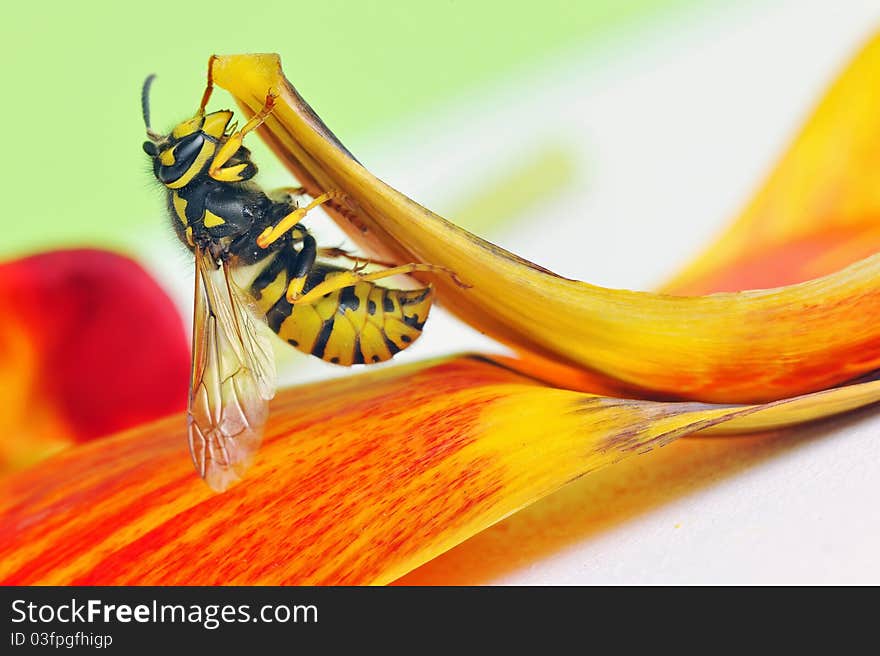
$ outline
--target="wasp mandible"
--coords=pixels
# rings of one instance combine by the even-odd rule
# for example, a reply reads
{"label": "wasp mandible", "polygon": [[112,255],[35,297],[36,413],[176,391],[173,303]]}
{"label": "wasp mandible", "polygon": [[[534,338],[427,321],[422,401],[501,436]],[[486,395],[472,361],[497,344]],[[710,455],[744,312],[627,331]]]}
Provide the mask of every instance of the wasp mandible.
{"label": "wasp mandible", "polygon": [[[154,175],[166,187],[168,208],[177,236],[195,256],[192,374],[187,415],[189,447],[196,470],[214,490],[223,491],[242,477],[260,443],[275,385],[275,370],[271,347],[257,324],[263,319],[278,336],[301,351],[342,366],[386,361],[418,339],[433,302],[432,286],[409,290],[385,288],[374,283],[382,278],[415,272],[454,273],[446,268],[420,262],[399,266],[355,256],[339,248],[320,248],[302,222],[309,211],[325,203],[344,203],[343,194],[328,190],[300,208],[295,200],[302,191],[290,188],[267,194],[253,180],[258,170],[242,140],[271,116],[277,95],[268,89],[263,108],[238,129],[230,110],[205,113],[213,88],[211,69],[213,58],[209,61],[207,85],[195,116],[176,125],[166,136],[151,129],[149,95],[154,76],[147,77],[142,88],[142,111],[148,138],[142,148],[152,159]],[[258,270],[256,277],[242,289],[231,275],[234,269],[252,265]],[[353,270],[325,262],[339,257],[355,261]],[[380,265],[380,270],[365,270],[368,265]]]}

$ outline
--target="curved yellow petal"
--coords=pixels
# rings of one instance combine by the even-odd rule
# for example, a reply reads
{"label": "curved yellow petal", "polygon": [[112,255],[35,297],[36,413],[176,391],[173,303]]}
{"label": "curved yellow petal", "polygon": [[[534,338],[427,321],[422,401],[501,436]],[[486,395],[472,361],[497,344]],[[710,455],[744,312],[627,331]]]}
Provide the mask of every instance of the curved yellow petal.
{"label": "curved yellow petal", "polygon": [[443,305],[480,330],[515,347],[598,372],[648,392],[711,402],[762,402],[826,388],[880,367],[880,304],[880,259],[867,259],[843,271],[812,282],[772,290],[690,297],[607,289],[559,277],[453,225],[374,177],[346,151],[284,78],[277,55],[240,55],[217,58],[214,69],[214,81],[230,91],[248,113],[261,106],[268,90],[277,91],[276,109],[260,133],[306,188],[315,195],[327,189],[343,190],[350,202],[330,212],[357,242],[389,259],[443,264],[473,286],[463,289],[444,274],[433,278]]}
{"label": "curved yellow petal", "polygon": [[[609,463],[666,444],[682,435],[756,417],[751,426],[787,420],[817,404],[797,399],[761,406],[718,407],[703,404],[630,401],[544,387],[532,378],[485,358],[470,356],[400,367],[283,391],[273,403],[264,444],[245,482],[220,496],[212,493],[193,472],[187,455],[184,422],[176,416],[67,451],[35,467],[0,480],[0,584],[377,584],[391,581],[569,481]],[[880,381],[822,392],[828,402],[822,412],[839,411],[880,399]]]}

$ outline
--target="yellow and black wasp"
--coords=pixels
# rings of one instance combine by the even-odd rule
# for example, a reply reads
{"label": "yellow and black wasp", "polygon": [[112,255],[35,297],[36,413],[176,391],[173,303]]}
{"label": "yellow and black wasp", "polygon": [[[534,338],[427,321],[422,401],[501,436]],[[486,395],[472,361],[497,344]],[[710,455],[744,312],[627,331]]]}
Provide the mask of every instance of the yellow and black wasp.
{"label": "yellow and black wasp", "polygon": [[[330,192],[319,196],[303,208],[297,206],[293,189],[267,195],[253,180],[257,170],[242,139],[270,117],[277,96],[269,90],[263,108],[238,130],[231,111],[205,112],[213,87],[209,62],[208,82],[196,114],[164,135],[154,132],[150,126],[149,93],[154,76],[147,77],[142,90],[142,109],[148,137],[142,148],[152,159],[154,174],[167,190],[168,206],[177,235],[195,255],[195,290],[193,332],[193,360],[188,415],[189,446],[196,469],[211,487],[220,492],[241,478],[260,442],[275,384],[274,362],[270,346],[258,327],[258,318],[264,319],[275,333],[299,350],[338,365],[370,364],[387,360],[419,338],[433,302],[431,286],[412,290],[390,289],[374,284],[381,278],[420,271],[453,273],[441,267],[425,264],[391,265],[353,256],[338,248],[321,249],[301,221],[314,206],[343,200],[342,194]],[[259,272],[247,286],[240,288],[231,272],[245,268]],[[343,257],[357,262],[352,270],[321,261]],[[384,268],[368,272],[363,268],[370,263]]]}

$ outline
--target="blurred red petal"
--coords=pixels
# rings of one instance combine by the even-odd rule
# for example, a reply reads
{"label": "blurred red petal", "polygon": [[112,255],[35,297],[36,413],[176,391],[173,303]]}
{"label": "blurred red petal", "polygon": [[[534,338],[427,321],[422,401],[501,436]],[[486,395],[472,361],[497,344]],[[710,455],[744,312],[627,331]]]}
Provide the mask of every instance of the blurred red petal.
{"label": "blurred red petal", "polygon": [[[0,264],[0,311],[3,317],[0,352],[4,353],[3,388],[5,439],[20,442],[28,435],[55,442],[67,440],[82,441],[106,435],[181,410],[185,406],[189,365],[189,346],[181,317],[169,297],[139,265],[127,257],[100,250],[78,249],[50,252]],[[34,431],[34,423],[44,427]]]}

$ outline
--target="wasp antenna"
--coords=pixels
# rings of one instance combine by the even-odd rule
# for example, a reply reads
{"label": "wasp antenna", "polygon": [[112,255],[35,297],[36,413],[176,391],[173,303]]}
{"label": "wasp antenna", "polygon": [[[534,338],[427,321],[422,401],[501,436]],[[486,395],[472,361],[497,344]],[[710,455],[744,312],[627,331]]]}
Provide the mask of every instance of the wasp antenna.
{"label": "wasp antenna", "polygon": [[142,111],[144,121],[147,133],[151,140],[157,140],[160,136],[151,129],[150,112],[150,106],[149,95],[152,84],[156,77],[156,74],[149,74],[145,80],[142,87],[141,97]]}

